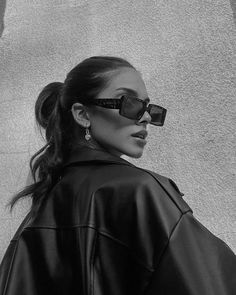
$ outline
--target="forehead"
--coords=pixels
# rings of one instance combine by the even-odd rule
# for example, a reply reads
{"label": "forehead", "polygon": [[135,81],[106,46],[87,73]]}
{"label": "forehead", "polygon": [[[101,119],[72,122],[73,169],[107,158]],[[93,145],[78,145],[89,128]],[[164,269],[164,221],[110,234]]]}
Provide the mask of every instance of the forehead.
{"label": "forehead", "polygon": [[140,73],[134,69],[130,68],[123,68],[115,71],[110,74],[111,76],[108,83],[106,87],[100,94],[114,94],[121,90],[123,88],[131,89],[135,91],[138,95],[140,97],[148,97],[147,92],[145,84],[142,78]]}

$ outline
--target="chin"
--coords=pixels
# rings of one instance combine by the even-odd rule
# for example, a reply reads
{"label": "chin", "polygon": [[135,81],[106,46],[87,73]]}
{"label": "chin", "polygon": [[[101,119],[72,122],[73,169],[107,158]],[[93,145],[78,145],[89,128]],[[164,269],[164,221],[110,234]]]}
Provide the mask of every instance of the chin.
{"label": "chin", "polygon": [[133,158],[137,158],[136,159],[140,158],[143,154],[143,148],[134,148],[132,145],[131,147],[129,146],[123,147],[125,146],[119,146],[121,147],[111,148],[112,147],[106,149],[110,152],[110,153],[120,157],[123,155]]}
{"label": "chin", "polygon": [[130,151],[126,153],[125,154],[130,157],[138,159],[138,158],[142,157],[143,153],[143,150],[138,150],[140,151]]}

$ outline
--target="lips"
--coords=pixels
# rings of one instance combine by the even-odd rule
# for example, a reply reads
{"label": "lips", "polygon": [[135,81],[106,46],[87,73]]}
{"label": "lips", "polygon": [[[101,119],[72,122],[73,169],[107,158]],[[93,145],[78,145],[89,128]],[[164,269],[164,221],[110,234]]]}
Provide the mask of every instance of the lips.
{"label": "lips", "polygon": [[136,137],[144,139],[147,137],[148,133],[146,130],[141,130],[143,131],[140,131],[134,134],[131,135],[134,137]]}

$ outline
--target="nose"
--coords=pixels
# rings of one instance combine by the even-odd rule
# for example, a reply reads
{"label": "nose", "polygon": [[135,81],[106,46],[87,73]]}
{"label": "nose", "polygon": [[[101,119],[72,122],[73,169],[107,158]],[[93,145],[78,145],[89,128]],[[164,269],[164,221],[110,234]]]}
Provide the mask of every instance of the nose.
{"label": "nose", "polygon": [[147,112],[149,111],[145,111],[143,115],[139,120],[138,122],[140,123],[144,121],[148,123],[152,122],[151,121],[151,117],[149,113]]}

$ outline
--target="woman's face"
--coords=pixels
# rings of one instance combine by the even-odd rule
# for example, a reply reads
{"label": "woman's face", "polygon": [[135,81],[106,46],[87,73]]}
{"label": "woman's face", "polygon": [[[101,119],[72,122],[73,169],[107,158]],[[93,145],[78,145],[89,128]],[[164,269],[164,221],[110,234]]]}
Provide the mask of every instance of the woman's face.
{"label": "woman's face", "polygon": [[[143,115],[141,119],[137,120],[129,119],[120,115],[118,109],[108,109],[98,106],[92,106],[92,111],[90,115],[90,132],[93,139],[101,146],[111,153],[120,157],[123,154],[134,158],[138,158],[142,156],[143,151],[146,141],[142,139],[133,136],[131,135],[142,130],[147,130],[147,125],[151,119],[150,115],[146,111]],[[121,98],[122,95],[127,94],[137,97],[143,100],[148,99],[147,91],[143,80],[138,72],[131,68],[123,68],[114,73],[113,72],[112,77],[107,86],[107,87],[100,92],[97,98]]]}

